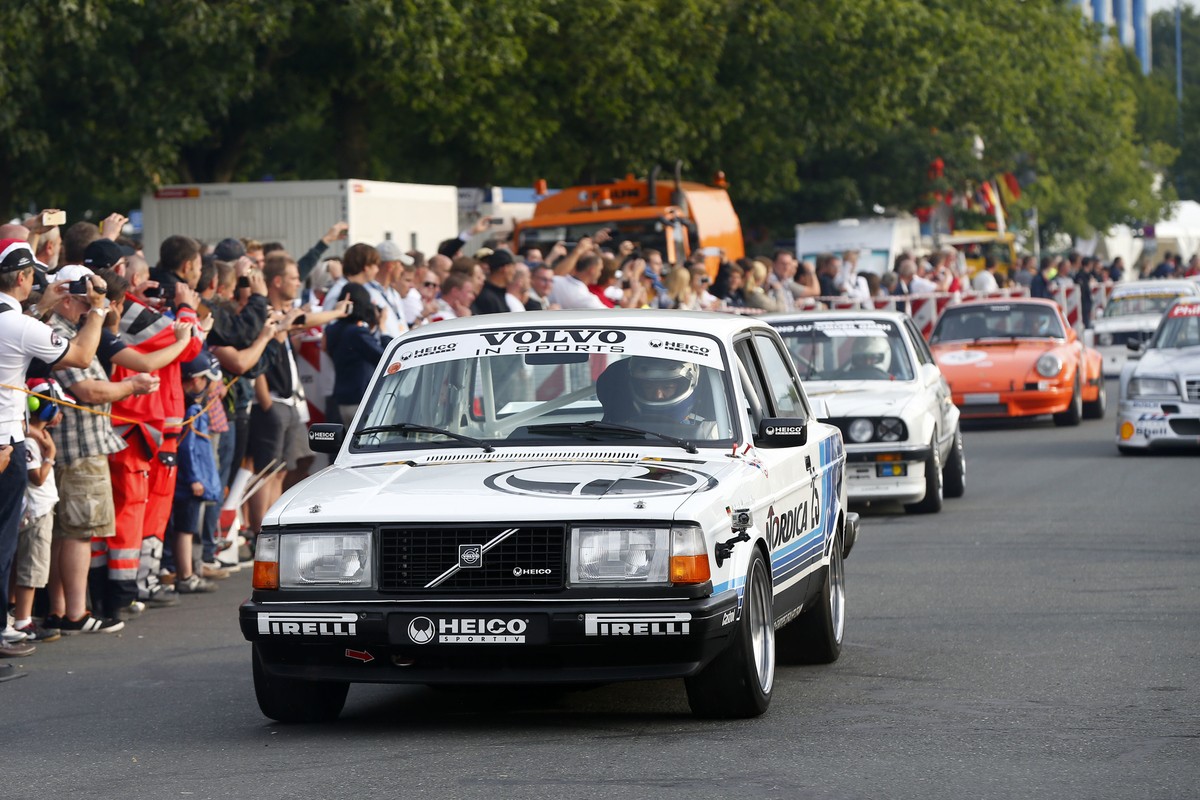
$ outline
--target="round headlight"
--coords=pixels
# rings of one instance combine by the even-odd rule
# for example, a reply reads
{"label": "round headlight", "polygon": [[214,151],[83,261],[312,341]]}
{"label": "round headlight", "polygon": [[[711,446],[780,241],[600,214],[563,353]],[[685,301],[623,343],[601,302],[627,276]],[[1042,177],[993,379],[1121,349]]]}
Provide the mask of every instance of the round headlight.
{"label": "round headlight", "polygon": [[884,418],[879,421],[877,428],[877,436],[880,441],[889,442],[900,441],[903,428],[903,424],[900,419],[888,418]]}
{"label": "round headlight", "polygon": [[873,435],[875,427],[869,419],[854,419],[849,426],[848,431],[851,442],[860,443],[870,441]]}
{"label": "round headlight", "polygon": [[1098,335],[1098,341],[1099,345],[1104,346],[1108,346],[1112,345],[1113,341],[1113,335],[1107,332],[1103,332]]}
{"label": "round headlight", "polygon": [[1049,378],[1057,376],[1061,371],[1063,367],[1063,362],[1058,356],[1052,353],[1046,353],[1041,356],[1036,363],[1036,370],[1038,374],[1044,377]]}

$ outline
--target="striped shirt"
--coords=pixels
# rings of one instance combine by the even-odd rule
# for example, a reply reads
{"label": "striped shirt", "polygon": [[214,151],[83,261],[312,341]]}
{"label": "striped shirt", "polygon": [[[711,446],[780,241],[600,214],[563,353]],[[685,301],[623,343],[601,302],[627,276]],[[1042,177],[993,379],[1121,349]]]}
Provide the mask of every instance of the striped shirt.
{"label": "striped shirt", "polygon": [[[108,417],[63,405],[62,409],[63,419],[60,425],[50,430],[58,450],[56,460],[67,465],[79,459],[97,456],[106,456],[124,449],[127,443],[113,431],[112,420]],[[93,357],[89,366],[83,369],[69,368],[52,371],[52,375],[68,393],[75,384],[89,380],[108,382],[108,377],[101,366],[98,358]],[[78,329],[67,320],[56,313],[51,316],[48,325],[65,340],[74,338]],[[112,404],[89,405],[76,398],[77,404],[105,414],[110,412]]]}

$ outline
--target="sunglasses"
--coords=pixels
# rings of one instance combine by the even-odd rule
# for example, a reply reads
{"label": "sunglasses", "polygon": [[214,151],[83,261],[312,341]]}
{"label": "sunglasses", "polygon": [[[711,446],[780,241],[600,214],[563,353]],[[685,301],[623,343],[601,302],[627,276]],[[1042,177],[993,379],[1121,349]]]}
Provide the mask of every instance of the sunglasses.
{"label": "sunglasses", "polygon": [[435,282],[424,282],[423,285],[426,288],[437,288],[441,285]]}

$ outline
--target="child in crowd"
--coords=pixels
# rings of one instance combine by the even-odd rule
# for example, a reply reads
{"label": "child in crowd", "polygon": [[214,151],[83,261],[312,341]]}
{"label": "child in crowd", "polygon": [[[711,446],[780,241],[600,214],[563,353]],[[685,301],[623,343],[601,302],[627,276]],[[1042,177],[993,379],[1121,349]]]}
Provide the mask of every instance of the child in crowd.
{"label": "child in crowd", "polygon": [[191,421],[185,428],[178,445],[178,471],[171,527],[176,534],[174,551],[177,571],[175,582],[176,591],[182,594],[215,591],[216,583],[195,573],[193,567],[193,538],[200,530],[201,517],[208,502],[210,513],[215,513],[215,503],[221,500],[222,485],[218,474],[215,452],[211,441],[209,416],[206,409],[211,381],[221,381],[221,369],[218,361],[209,351],[203,350],[196,358],[182,365],[181,378],[188,405],[185,418]]}
{"label": "child in crowd", "polygon": [[59,500],[54,473],[56,446],[48,431],[62,420],[59,402],[54,401],[67,399],[57,382],[47,377],[28,380],[29,396],[28,429],[26,439],[26,454],[28,474],[25,508],[20,527],[14,573],[14,628],[25,635],[29,642],[50,642],[61,638],[61,630],[54,628],[44,628],[32,620],[35,590],[46,587],[49,579],[52,532],[55,506]]}

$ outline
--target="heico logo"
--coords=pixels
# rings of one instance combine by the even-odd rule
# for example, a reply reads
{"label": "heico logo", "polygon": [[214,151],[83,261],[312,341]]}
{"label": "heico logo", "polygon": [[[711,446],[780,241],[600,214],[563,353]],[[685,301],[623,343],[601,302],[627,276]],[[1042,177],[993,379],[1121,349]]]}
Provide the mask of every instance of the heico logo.
{"label": "heico logo", "polygon": [[543,576],[552,574],[552,570],[548,568],[536,569],[531,569],[519,567],[515,567],[512,571],[513,577],[532,576]]}
{"label": "heico logo", "polygon": [[508,351],[516,353],[547,352],[589,352],[622,353],[625,349],[623,345],[627,337],[624,332],[616,330],[582,329],[547,329],[486,332],[481,334],[487,345],[480,354],[501,354],[506,345],[516,345]]}
{"label": "heico logo", "polygon": [[525,643],[528,621],[524,619],[488,618],[460,618],[440,619],[435,622],[427,617],[416,617],[408,624],[408,636],[415,644],[425,644],[435,641],[442,644]]}
{"label": "heico logo", "polygon": [[357,613],[310,613],[288,612],[259,612],[258,617],[258,633],[262,635],[329,636],[356,636]]}
{"label": "heico logo", "polygon": [[699,356],[705,356],[709,355],[710,349],[704,346],[688,343],[657,340],[651,340],[649,344],[653,348]]}
{"label": "heico logo", "polygon": [[674,636],[690,634],[691,613],[655,613],[633,614],[609,613],[611,614],[585,614],[585,635],[590,637],[609,636]]}
{"label": "heico logo", "polygon": [[800,435],[804,433],[804,426],[784,426],[772,427],[768,426],[765,430],[767,436],[773,436],[778,435],[783,436],[796,435]]}
{"label": "heico logo", "polygon": [[820,525],[821,504],[818,488],[814,483],[810,499],[801,503],[795,507],[776,516],[773,507],[769,508],[765,530],[773,549],[788,543]]}
{"label": "heico logo", "polygon": [[432,345],[401,353],[399,357],[400,361],[407,361],[416,358],[445,353],[452,352],[456,349],[457,344],[452,342],[435,345]]}
{"label": "heico logo", "polygon": [[482,568],[482,544],[463,544],[459,546],[458,566],[465,569],[476,568]]}
{"label": "heico logo", "polygon": [[310,438],[315,441],[332,441],[336,438],[336,434],[332,431],[326,430],[321,430],[310,430]]}

